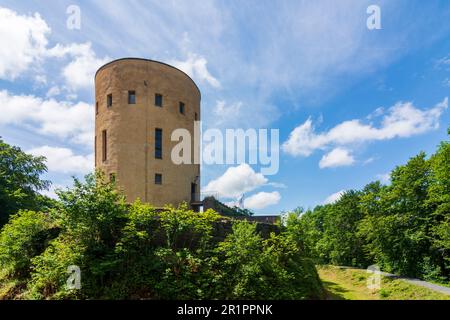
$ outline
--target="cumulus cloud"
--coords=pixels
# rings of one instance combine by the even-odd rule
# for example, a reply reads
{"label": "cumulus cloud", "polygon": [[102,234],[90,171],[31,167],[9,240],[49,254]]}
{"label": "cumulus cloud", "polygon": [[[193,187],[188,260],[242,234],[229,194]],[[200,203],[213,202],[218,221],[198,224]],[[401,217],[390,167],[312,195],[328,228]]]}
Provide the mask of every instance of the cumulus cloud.
{"label": "cumulus cloud", "polygon": [[75,104],[69,102],[59,101],[52,99],[47,100],[31,95],[11,95],[5,89],[0,92],[0,111],[2,115],[0,118],[0,125],[11,124],[30,128],[40,134],[59,137],[64,139],[68,138],[73,142],[81,144],[92,145],[94,133],[94,118],[92,106],[84,102],[79,102]]}
{"label": "cumulus cloud", "polygon": [[43,147],[34,148],[26,152],[36,156],[43,156],[47,159],[46,163],[48,168],[50,172],[68,173],[79,174],[86,174],[90,172],[94,169],[94,155],[90,154],[86,156],[74,154],[72,150],[67,148],[63,148],[46,146],[41,146]]}
{"label": "cumulus cloud", "polygon": [[377,127],[370,123],[365,125],[361,120],[357,119],[342,122],[328,131],[317,134],[310,118],[292,131],[288,139],[282,146],[283,151],[294,156],[309,156],[317,149],[324,149],[331,145],[346,145],[377,140],[386,140],[399,137],[403,138],[423,133],[438,128],[440,116],[448,107],[448,97],[432,108],[424,110],[415,107],[411,102],[404,103],[400,102],[391,107],[384,115],[382,119],[381,124]]}
{"label": "cumulus cloud", "polygon": [[335,148],[330,152],[322,157],[322,158],[319,163],[319,168],[324,168],[346,166],[352,165],[355,161],[353,157],[348,150],[341,148]]}
{"label": "cumulus cloud", "polygon": [[13,80],[35,63],[39,62],[45,52],[48,43],[47,36],[51,30],[38,13],[33,15],[23,16],[17,14],[16,12],[9,9],[0,7],[0,79]]}
{"label": "cumulus cloud", "polygon": [[209,182],[203,191],[207,193],[214,193],[221,197],[230,198],[237,197],[243,193],[252,191],[268,182],[268,179],[264,177],[261,173],[256,173],[248,164],[244,163],[236,167],[231,167],[227,169],[223,175],[216,179]]}
{"label": "cumulus cloud", "polygon": [[333,203],[337,201],[341,198],[344,193],[345,195],[346,190],[342,190],[337,192],[333,194],[332,194],[325,199],[324,204],[329,204]]}
{"label": "cumulus cloud", "polygon": [[169,62],[186,73],[193,78],[197,79],[200,81],[205,82],[215,88],[220,88],[220,83],[215,77],[211,75],[207,67],[207,60],[203,57],[196,54],[190,53],[185,61],[176,60]]}
{"label": "cumulus cloud", "polygon": [[244,207],[249,209],[256,210],[265,208],[272,205],[278,204],[281,199],[281,196],[279,192],[276,191],[268,193],[269,192],[260,192],[245,199],[244,202]]}

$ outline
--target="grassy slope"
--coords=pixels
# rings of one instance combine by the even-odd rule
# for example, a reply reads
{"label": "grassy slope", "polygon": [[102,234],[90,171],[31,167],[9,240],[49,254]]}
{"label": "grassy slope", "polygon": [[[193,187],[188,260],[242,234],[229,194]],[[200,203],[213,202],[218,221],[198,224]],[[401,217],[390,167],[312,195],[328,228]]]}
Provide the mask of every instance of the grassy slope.
{"label": "grassy slope", "polygon": [[340,268],[331,266],[322,266],[317,268],[321,279],[327,292],[328,299],[365,300],[450,300],[450,295],[442,294],[426,288],[410,284],[404,281],[397,279],[393,279],[382,277],[381,289],[378,291],[373,291],[367,288],[367,279],[371,274],[361,270]]}

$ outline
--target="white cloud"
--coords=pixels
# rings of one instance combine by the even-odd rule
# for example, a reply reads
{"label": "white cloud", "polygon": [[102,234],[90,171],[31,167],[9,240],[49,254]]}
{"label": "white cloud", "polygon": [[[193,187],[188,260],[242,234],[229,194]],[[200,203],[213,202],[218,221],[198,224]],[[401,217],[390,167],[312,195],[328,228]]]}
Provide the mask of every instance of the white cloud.
{"label": "white cloud", "polygon": [[215,122],[213,123],[217,126],[233,123],[237,123],[242,116],[241,112],[241,108],[243,104],[242,102],[238,102],[230,104],[226,104],[225,100],[218,100],[213,110]]}
{"label": "white cloud", "polygon": [[271,186],[275,188],[280,188],[285,189],[288,187],[285,184],[276,182],[270,182],[265,185],[270,186]]}
{"label": "white cloud", "polygon": [[281,199],[281,196],[279,192],[276,191],[268,193],[269,192],[260,192],[245,199],[244,200],[244,207],[250,209],[256,210],[265,208],[272,205],[278,204]]}
{"label": "white cloud", "polygon": [[71,149],[46,146],[41,146],[43,147],[34,148],[26,152],[36,156],[45,156],[47,159],[46,163],[48,168],[50,172],[69,173],[86,174],[90,172],[94,169],[94,155],[90,154],[86,156],[80,155],[75,155]]}
{"label": "white cloud", "polygon": [[322,157],[322,158],[319,163],[319,168],[324,168],[346,166],[352,165],[355,161],[353,157],[348,150],[340,148],[335,148],[330,152]]}
{"label": "white cloud", "polygon": [[253,190],[267,183],[268,179],[264,177],[261,173],[256,173],[248,164],[244,163],[236,167],[231,167],[227,169],[223,175],[216,179],[209,182],[203,191],[209,193],[217,193],[219,197],[232,198],[237,197],[242,194]]}
{"label": "white cloud", "polygon": [[231,101],[220,99],[213,101],[207,105],[208,109],[210,108],[212,112],[205,114],[207,124],[210,128],[220,128],[224,129],[235,128],[260,128],[269,127],[271,122],[280,117],[280,113],[275,105],[266,103],[262,100],[258,100],[254,98],[249,100],[236,100],[232,97]]}
{"label": "white cloud", "polygon": [[366,165],[371,163],[375,161],[375,158],[373,157],[371,157],[363,161],[363,165]]}
{"label": "white cloud", "polygon": [[443,82],[443,86],[450,87],[450,78],[446,78]]}
{"label": "white cloud", "polygon": [[197,79],[200,81],[205,82],[215,88],[220,88],[220,82],[214,77],[210,73],[207,68],[207,60],[203,57],[195,54],[189,53],[187,60],[183,61],[176,60],[169,62],[186,73],[193,78]]}
{"label": "white cloud", "polygon": [[385,112],[384,108],[382,107],[378,107],[380,108],[375,109],[372,113],[367,116],[367,119],[370,120],[371,120],[380,116],[384,114]]}
{"label": "white cloud", "polygon": [[288,139],[282,146],[283,151],[294,156],[309,156],[315,149],[324,149],[330,145],[346,145],[377,140],[386,140],[398,137],[408,137],[426,132],[435,129],[439,128],[439,120],[444,110],[448,108],[448,98],[445,99],[432,108],[425,110],[418,109],[410,102],[403,103],[399,102],[390,108],[383,117],[380,126],[376,127],[371,124],[365,124],[357,119],[342,122],[328,131],[321,133],[316,133],[310,118],[303,123],[292,131]]}
{"label": "white cloud", "polygon": [[75,43],[65,46],[58,44],[53,48],[48,50],[47,55],[51,57],[61,58],[69,55],[73,60],[63,68],[62,73],[68,87],[74,90],[90,88],[93,88],[94,84],[94,76],[99,67],[107,63],[110,59],[109,57],[97,58],[90,42],[80,44],[75,44]]}
{"label": "white cloud", "polygon": [[381,182],[385,184],[389,183],[391,179],[391,177],[390,173],[385,173],[383,174],[379,174],[375,177]]}
{"label": "white cloud", "polygon": [[[51,33],[51,29],[38,13],[31,15],[19,15],[16,12],[6,8],[0,8],[0,79],[14,80],[17,77],[30,69],[38,71],[43,62],[50,58],[62,58],[69,57],[72,59],[62,70],[62,74],[69,89],[76,90],[88,88],[93,88],[93,80],[95,71],[102,65],[108,62],[109,58],[105,57],[101,59],[96,57],[96,53],[92,50],[90,42],[81,44],[73,43],[66,45],[57,44],[52,48],[47,48],[48,42],[47,36]],[[46,84],[47,75],[39,74],[33,77],[38,84]],[[199,72],[203,72],[200,63],[197,68]]]}
{"label": "white cloud", "polygon": [[13,80],[35,63],[39,62],[45,52],[48,41],[47,36],[51,31],[49,27],[38,13],[27,16],[18,15],[16,12],[6,8],[0,8],[0,78],[9,80]]}
{"label": "white cloud", "polygon": [[47,86],[47,79],[46,75],[40,74],[39,76],[39,74],[35,76],[34,79],[36,83],[36,84],[45,86],[46,84]]}
{"label": "white cloud", "polygon": [[214,113],[218,116],[225,117],[232,116],[236,116],[239,112],[242,106],[242,102],[238,102],[230,105],[226,105],[225,101],[221,100],[220,100],[216,102],[216,105],[214,109]]}
{"label": "white cloud", "polygon": [[339,200],[346,191],[347,190],[342,190],[337,192],[333,194],[332,194],[325,199],[324,204],[330,204],[335,202]]}
{"label": "white cloud", "polygon": [[5,89],[0,92],[0,111],[2,115],[0,118],[0,125],[11,124],[28,128],[41,134],[58,137],[63,139],[70,138],[72,142],[89,145],[92,145],[94,133],[94,118],[92,106],[84,102],[73,103],[57,101],[53,99],[46,100],[30,95],[10,95]]}

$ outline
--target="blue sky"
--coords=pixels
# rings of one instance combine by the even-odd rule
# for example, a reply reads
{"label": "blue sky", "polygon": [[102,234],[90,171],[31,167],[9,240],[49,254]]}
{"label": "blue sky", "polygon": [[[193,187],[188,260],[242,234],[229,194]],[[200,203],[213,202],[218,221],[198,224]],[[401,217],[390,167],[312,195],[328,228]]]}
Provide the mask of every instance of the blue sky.
{"label": "blue sky", "polygon": [[[446,1],[352,1],[138,1],[0,1],[0,134],[5,141],[33,153],[46,155],[49,160],[49,177],[56,187],[70,185],[72,175],[82,176],[92,169],[93,74],[100,65],[112,59],[131,56],[155,59],[176,65],[190,74],[202,90],[202,114],[205,128],[280,128],[280,169],[278,174],[262,177],[257,167],[214,165],[202,166],[202,183],[205,188],[209,184],[227,193],[246,191],[247,206],[259,213],[275,213],[300,206],[311,207],[336,198],[340,191],[361,187],[376,179],[386,180],[391,170],[422,150],[430,154],[446,136],[450,121],[447,98],[450,94],[450,4]],[[368,6],[374,4],[381,8],[381,30],[369,30],[366,25]],[[68,5],[78,5],[81,11],[81,29],[71,30],[66,27]],[[244,186],[236,182],[241,181],[251,181]]]}

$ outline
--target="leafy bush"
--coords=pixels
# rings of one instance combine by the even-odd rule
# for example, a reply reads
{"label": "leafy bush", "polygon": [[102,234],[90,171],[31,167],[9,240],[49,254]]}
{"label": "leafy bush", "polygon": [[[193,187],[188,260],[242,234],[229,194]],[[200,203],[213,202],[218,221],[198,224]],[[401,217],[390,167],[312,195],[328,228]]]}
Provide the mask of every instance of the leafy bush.
{"label": "leafy bush", "polygon": [[[34,299],[128,299],[139,298],[162,299],[242,299],[298,299],[321,296],[321,286],[313,264],[304,255],[303,251],[289,230],[264,240],[256,232],[256,225],[243,221],[234,223],[232,232],[222,242],[213,234],[223,218],[211,210],[200,213],[189,210],[185,203],[177,208],[168,206],[161,211],[139,201],[129,205],[113,184],[106,182],[102,174],[86,176],[86,182],[75,181],[73,189],[58,192],[60,199],[57,208],[48,214],[25,211],[13,216],[0,235],[0,263],[11,272],[7,274],[9,287],[19,275],[26,283],[21,293],[22,297]],[[73,265],[78,266],[81,272],[81,290],[74,290],[67,287],[68,267]]]}
{"label": "leafy bush", "polygon": [[200,214],[187,209],[187,205],[182,205],[178,208],[168,207],[162,211],[157,211],[148,205],[135,202],[129,209],[128,221],[122,231],[122,237],[116,246],[116,255],[120,262],[120,266],[116,269],[127,276],[120,280],[120,290],[126,297],[135,296],[137,291],[142,295],[153,298],[168,299],[182,298],[187,299],[198,299],[207,297],[211,274],[209,262],[209,255],[213,246],[211,239],[214,223],[221,217],[211,209]]}

